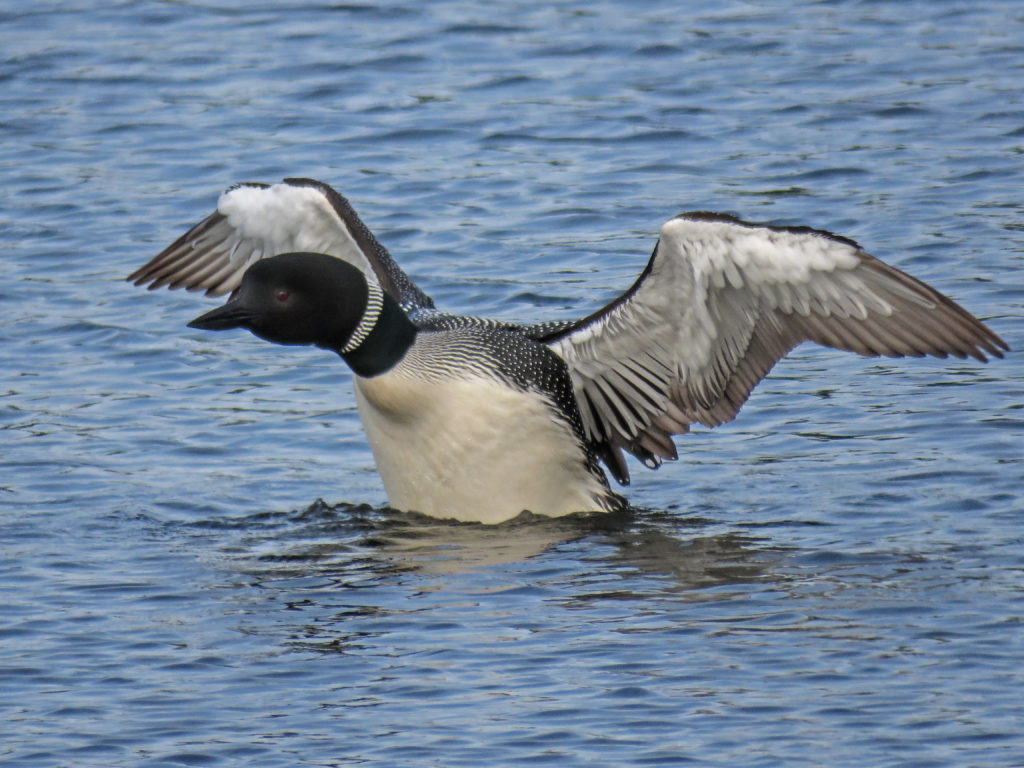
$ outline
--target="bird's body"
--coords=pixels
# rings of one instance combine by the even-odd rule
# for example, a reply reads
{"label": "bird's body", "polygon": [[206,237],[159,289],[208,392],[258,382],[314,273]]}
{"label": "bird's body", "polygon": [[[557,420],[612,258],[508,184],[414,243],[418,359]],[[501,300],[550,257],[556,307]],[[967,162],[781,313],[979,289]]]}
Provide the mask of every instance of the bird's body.
{"label": "bird's body", "polygon": [[[606,509],[617,504],[592,456],[585,450],[566,372],[541,369],[550,353],[540,344],[525,338],[508,339],[515,332],[470,328],[421,332],[405,357],[389,371],[373,377],[355,377],[356,402],[391,505],[439,517],[493,523],[513,518],[525,510],[543,510],[546,515],[558,516],[581,510]],[[532,361],[538,365],[532,373],[516,377],[499,355],[512,345],[533,347]]]}
{"label": "bird's body", "polygon": [[354,371],[357,404],[391,505],[440,517],[495,523],[527,511],[554,516],[580,511],[613,509],[624,502],[609,489],[601,464],[623,485],[629,481],[623,450],[652,467],[677,456],[671,435],[686,432],[695,421],[712,427],[734,417],[754,387],[791,348],[806,340],[867,355],[1001,356],[1006,343],[953,301],[912,277],[866,254],[855,242],[815,229],[750,224],[730,216],[703,212],[679,215],[666,223],[646,269],[626,293],[580,321],[522,326],[443,313],[402,271],[338,193],[320,182],[295,179],[274,186],[240,185],[222,195],[217,210],[130,277],[137,282],[233,294],[230,302],[194,321],[195,326],[214,330],[240,326],[279,344],[312,344],[337,351]]}

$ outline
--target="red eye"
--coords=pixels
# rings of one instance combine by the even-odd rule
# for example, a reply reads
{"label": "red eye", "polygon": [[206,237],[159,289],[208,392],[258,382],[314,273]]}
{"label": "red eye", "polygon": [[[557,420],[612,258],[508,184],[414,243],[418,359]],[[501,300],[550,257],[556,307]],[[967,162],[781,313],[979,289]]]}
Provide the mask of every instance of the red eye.
{"label": "red eye", "polygon": [[276,296],[277,301],[282,303],[286,302],[289,298],[289,293],[286,289],[281,289],[277,291]]}

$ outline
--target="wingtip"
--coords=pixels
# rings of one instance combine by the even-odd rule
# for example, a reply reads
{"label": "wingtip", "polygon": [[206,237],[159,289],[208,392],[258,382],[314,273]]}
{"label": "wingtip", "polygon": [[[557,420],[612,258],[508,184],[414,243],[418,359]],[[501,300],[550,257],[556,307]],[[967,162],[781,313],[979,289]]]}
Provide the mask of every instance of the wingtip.
{"label": "wingtip", "polygon": [[147,264],[135,270],[123,279],[127,282],[131,282],[136,286],[143,284],[146,280],[147,269],[149,265]]}
{"label": "wingtip", "polygon": [[[985,324],[979,321],[984,331],[984,336],[977,342],[977,346],[983,348],[985,352],[998,359],[1004,359],[1006,353],[1011,350],[1010,345],[999,335],[993,331]],[[979,350],[980,355],[979,359],[983,362],[989,362],[983,353]]]}

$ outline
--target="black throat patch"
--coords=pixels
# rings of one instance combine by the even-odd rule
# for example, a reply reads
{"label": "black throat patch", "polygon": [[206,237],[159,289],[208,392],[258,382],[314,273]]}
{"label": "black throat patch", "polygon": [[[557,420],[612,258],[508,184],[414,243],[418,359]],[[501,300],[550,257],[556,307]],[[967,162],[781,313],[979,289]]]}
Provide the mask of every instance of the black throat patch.
{"label": "black throat patch", "polygon": [[393,368],[404,356],[415,340],[417,331],[415,326],[405,313],[390,296],[385,295],[383,305],[377,321],[368,335],[355,349],[345,352],[333,347],[357,375],[364,377],[377,376]]}

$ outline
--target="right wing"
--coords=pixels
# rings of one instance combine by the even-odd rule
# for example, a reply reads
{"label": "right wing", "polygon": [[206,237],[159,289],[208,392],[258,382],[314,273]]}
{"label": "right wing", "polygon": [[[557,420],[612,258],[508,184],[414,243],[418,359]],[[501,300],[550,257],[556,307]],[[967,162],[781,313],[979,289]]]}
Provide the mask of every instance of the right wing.
{"label": "right wing", "polygon": [[808,341],[865,355],[967,357],[985,361],[985,352],[1002,358],[1007,343],[960,306],[926,284],[870,256],[851,240],[804,227],[774,227],[747,223],[728,215],[699,212],[679,215],[664,224],[648,266],[627,293],[588,317],[540,337],[568,366],[587,437],[620,483],[628,482],[628,470],[621,454],[623,447],[652,467],[677,455],[671,435],[686,432],[694,421],[712,427],[732,419],[775,363],[801,342]]}

